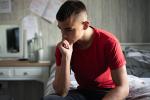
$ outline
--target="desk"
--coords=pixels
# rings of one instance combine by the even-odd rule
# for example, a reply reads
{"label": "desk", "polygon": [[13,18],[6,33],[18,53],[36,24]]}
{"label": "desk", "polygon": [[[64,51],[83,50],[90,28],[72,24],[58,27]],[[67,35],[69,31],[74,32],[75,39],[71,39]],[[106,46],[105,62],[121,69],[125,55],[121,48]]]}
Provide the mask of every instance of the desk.
{"label": "desk", "polygon": [[44,94],[44,89],[46,85],[49,75],[49,73],[50,63],[41,63],[25,61],[7,60],[1,60],[0,63],[0,86],[1,84],[0,93],[1,91],[0,99],[4,98],[4,96],[6,96],[5,98],[11,98],[11,100],[40,100],[40,99]]}
{"label": "desk", "polygon": [[49,76],[49,71],[50,63],[40,63],[34,62],[24,61],[8,60],[1,60],[0,63],[0,80],[35,80],[40,81],[44,83],[44,87],[46,83]]}

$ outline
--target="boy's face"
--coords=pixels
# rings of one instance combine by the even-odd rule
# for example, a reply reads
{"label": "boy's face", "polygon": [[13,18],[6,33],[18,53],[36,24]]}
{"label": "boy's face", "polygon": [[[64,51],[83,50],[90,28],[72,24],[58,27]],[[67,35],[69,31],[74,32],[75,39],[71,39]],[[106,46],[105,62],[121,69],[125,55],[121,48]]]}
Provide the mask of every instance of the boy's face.
{"label": "boy's face", "polygon": [[73,17],[69,17],[69,18],[62,22],[58,21],[58,26],[61,31],[62,35],[62,39],[65,40],[66,40],[71,44],[76,42],[81,39],[82,39],[82,37],[84,34],[84,25],[82,21],[77,18]]}

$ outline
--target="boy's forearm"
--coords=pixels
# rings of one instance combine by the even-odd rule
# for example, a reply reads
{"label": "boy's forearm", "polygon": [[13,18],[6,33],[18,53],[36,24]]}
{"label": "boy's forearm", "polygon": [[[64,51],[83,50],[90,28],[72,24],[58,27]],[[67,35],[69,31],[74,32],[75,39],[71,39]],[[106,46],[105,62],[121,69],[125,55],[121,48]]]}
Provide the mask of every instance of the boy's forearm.
{"label": "boy's forearm", "polygon": [[67,93],[69,89],[70,85],[70,60],[66,59],[68,58],[63,58],[62,56],[61,66],[59,66],[59,70],[56,70],[56,78],[55,76],[54,84],[53,85],[56,92],[57,93],[59,94],[57,95],[65,96]]}

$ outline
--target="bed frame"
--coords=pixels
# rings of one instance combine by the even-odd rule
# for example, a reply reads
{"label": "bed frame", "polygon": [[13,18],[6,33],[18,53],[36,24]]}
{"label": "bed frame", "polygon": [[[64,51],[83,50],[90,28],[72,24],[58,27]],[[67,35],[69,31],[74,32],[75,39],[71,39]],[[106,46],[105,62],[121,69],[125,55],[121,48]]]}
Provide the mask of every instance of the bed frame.
{"label": "bed frame", "polygon": [[125,47],[132,47],[137,49],[146,50],[150,50],[150,43],[121,43],[122,48],[124,51]]}

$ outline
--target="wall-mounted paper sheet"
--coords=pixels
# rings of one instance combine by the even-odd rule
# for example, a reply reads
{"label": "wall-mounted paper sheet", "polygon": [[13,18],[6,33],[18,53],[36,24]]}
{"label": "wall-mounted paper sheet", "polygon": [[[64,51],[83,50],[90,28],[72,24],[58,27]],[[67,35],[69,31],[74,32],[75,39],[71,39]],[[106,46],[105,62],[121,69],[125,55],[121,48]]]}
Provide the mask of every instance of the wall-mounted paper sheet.
{"label": "wall-mounted paper sheet", "polygon": [[55,23],[56,17],[57,11],[58,11],[63,2],[67,1],[65,0],[50,0],[48,5],[45,11],[42,16],[43,17],[47,20],[53,23],[54,21]]}
{"label": "wall-mounted paper sheet", "polygon": [[32,0],[32,1],[30,5],[30,10],[40,16],[42,16],[44,12],[46,9],[47,5],[49,1],[50,0]]}
{"label": "wall-mounted paper sheet", "polygon": [[11,13],[12,10],[11,5],[11,0],[0,0],[0,13]]}
{"label": "wall-mounted paper sheet", "polygon": [[30,7],[30,10],[38,15],[51,22],[51,23],[55,22],[56,18],[56,14],[59,9],[59,7],[67,0],[32,0]]}

